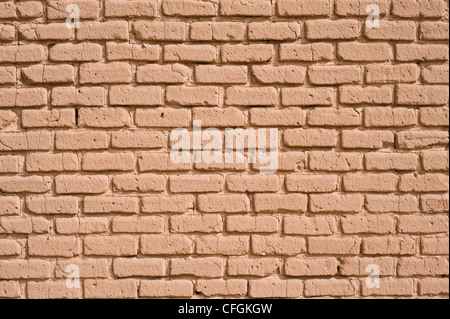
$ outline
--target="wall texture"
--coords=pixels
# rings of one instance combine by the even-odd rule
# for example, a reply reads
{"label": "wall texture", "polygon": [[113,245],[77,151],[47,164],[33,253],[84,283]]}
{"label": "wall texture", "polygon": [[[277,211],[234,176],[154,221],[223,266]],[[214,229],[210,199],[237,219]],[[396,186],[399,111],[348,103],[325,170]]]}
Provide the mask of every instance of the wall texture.
{"label": "wall texture", "polygon": [[[263,297],[296,298],[327,297],[449,297],[448,113],[449,33],[447,0],[136,0],[4,1],[0,1],[0,298],[52,298]],[[192,131],[194,120],[200,120],[204,128],[255,128],[279,129],[279,166],[275,174],[260,174],[261,163],[174,163],[169,156],[172,129],[185,128]],[[366,27],[367,5],[378,4],[381,16],[379,28]],[[68,28],[65,23],[69,3],[80,7],[80,28]],[[66,279],[78,266],[81,278],[81,288],[69,288]],[[370,288],[365,278],[378,268],[381,276],[379,288]]]}

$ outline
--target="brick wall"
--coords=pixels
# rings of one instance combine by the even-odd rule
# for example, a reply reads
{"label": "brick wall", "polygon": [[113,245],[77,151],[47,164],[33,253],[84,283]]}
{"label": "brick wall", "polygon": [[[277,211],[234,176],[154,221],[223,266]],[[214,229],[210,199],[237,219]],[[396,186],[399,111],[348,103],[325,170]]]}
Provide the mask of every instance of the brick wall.
{"label": "brick wall", "polygon": [[[0,298],[48,298],[263,297],[296,298],[327,297],[449,297],[448,148],[449,93],[448,0],[126,0],[4,1],[0,1]],[[260,174],[261,163],[173,163],[169,153],[174,144],[170,134],[176,127],[191,130],[198,119],[204,128],[218,128],[223,135],[226,128],[275,128],[279,130],[278,169],[275,174]],[[80,7],[80,29],[66,27],[67,7],[70,3]],[[380,27],[366,27],[367,5],[378,5],[381,17]],[[370,288],[365,281],[375,264],[381,274],[379,288]],[[67,287],[71,267],[79,267],[81,288]]]}

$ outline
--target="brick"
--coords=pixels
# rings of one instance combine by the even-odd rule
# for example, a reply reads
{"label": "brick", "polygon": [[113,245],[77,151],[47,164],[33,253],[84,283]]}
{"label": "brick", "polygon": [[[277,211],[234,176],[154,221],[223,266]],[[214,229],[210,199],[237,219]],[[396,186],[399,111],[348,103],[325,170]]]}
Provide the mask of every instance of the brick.
{"label": "brick", "polygon": [[181,1],[179,0],[165,0],[162,5],[162,9],[165,16],[180,16],[184,17],[201,16],[216,16],[216,6],[214,2],[194,0]]}
{"label": "brick", "polygon": [[306,211],[307,207],[307,199],[306,195],[302,194],[256,194],[254,199],[255,203],[255,210],[258,212],[277,212],[282,211],[291,212]]}
{"label": "brick", "polygon": [[145,1],[139,0],[131,2],[122,0],[109,0],[105,2],[105,16],[108,17],[157,17],[157,1]]}
{"label": "brick", "polygon": [[227,189],[233,192],[275,192],[279,190],[280,184],[278,176],[265,176],[261,175],[257,176],[237,175],[229,175],[227,178]]}
{"label": "brick", "polygon": [[380,174],[366,174],[362,175],[358,174],[348,174],[343,177],[343,189],[348,192],[393,192],[397,190],[397,186],[399,178],[397,175],[390,173],[384,173]]}
{"label": "brick", "polygon": [[176,255],[191,254],[193,253],[194,245],[192,241],[187,236],[181,235],[146,235],[141,237],[140,245],[140,250],[142,254],[147,255]]}
{"label": "brick", "polygon": [[281,43],[280,46],[280,55],[279,57],[280,61],[303,61],[307,62],[318,61],[328,61],[333,59],[334,55],[334,48],[331,44],[327,43],[298,44],[296,43]]}
{"label": "brick", "polygon": [[339,264],[336,258],[308,258],[287,258],[285,264],[285,272],[287,276],[298,277],[330,276],[336,275],[338,268]]}
{"label": "brick", "polygon": [[6,129],[9,127],[16,126],[17,124],[18,117],[16,113],[12,111],[1,111],[0,109],[0,129]]}
{"label": "brick", "polygon": [[152,61],[158,61],[159,57],[159,46],[153,45],[151,46],[135,44],[121,43],[108,42],[106,46],[106,58],[111,61],[124,60]]}
{"label": "brick", "polygon": [[243,66],[217,66],[203,65],[199,65],[195,67],[195,80],[197,83],[208,84],[220,84],[224,83],[235,84],[241,84],[247,82],[247,67]]}
{"label": "brick", "polygon": [[330,255],[328,254],[337,255],[355,255],[359,254],[360,250],[361,239],[353,237],[346,237],[342,238],[336,237],[310,237],[308,243],[308,250],[310,254],[317,255]]}
{"label": "brick", "polygon": [[247,281],[238,279],[225,279],[227,280],[219,279],[213,279],[209,280],[197,280],[195,288],[196,292],[200,293],[207,297],[220,296],[244,296],[247,292]]}
{"label": "brick", "polygon": [[414,18],[435,18],[442,17],[445,6],[445,2],[441,0],[435,0],[427,1],[421,0],[412,2],[405,0],[394,0],[392,3],[392,13],[394,16]]}
{"label": "brick", "polygon": [[22,250],[21,246],[17,241],[13,240],[5,239],[1,239],[0,242],[1,246],[0,251],[0,256],[16,256],[21,254]]}
{"label": "brick", "polygon": [[23,88],[19,89],[9,88],[2,88],[0,91],[1,94],[0,99],[0,103],[1,107],[34,107],[45,106],[47,103],[47,93],[46,89],[42,88]]}
{"label": "brick", "polygon": [[374,107],[375,108],[366,108],[364,111],[364,123],[366,127],[398,127],[411,126],[416,125],[417,122],[415,110],[411,109],[403,108]]}
{"label": "brick", "polygon": [[181,170],[186,171],[190,170],[192,167],[191,163],[181,163],[177,164],[172,161],[170,154],[166,153],[143,153],[138,155],[139,171],[143,172],[150,171],[177,171]]}
{"label": "brick", "polygon": [[400,277],[413,276],[444,276],[448,275],[449,271],[449,263],[447,258],[439,257],[401,257],[398,262],[398,274]]}
{"label": "brick", "polygon": [[387,295],[392,296],[412,296],[414,293],[414,283],[413,279],[406,279],[388,278],[384,278],[380,280],[380,289],[369,288],[363,284],[362,287],[362,296],[385,296]]}
{"label": "brick", "polygon": [[312,0],[279,0],[277,4],[278,15],[283,16],[295,17],[302,16],[329,16],[330,12],[330,0],[320,0],[316,1]]}
{"label": "brick", "polygon": [[244,34],[246,27],[244,23],[234,22],[192,22],[190,28],[190,39],[193,41],[223,41],[227,42],[242,41],[244,38]]}
{"label": "brick", "polygon": [[231,87],[226,90],[225,100],[225,104],[229,105],[248,106],[272,106],[278,104],[278,93],[276,89],[272,87],[249,88],[247,87]]}
{"label": "brick", "polygon": [[131,171],[135,169],[136,163],[136,159],[133,153],[127,152],[121,153],[88,153],[83,155],[82,164],[82,169],[86,171]]}
{"label": "brick", "polygon": [[144,197],[142,200],[142,207],[141,209],[143,213],[186,213],[194,208],[194,197],[189,195],[166,196],[162,195],[150,197]]}
{"label": "brick", "polygon": [[204,237],[198,237],[196,240],[196,253],[199,255],[217,255],[234,256],[245,255],[249,253],[249,240],[248,236],[206,236]]}
{"label": "brick", "polygon": [[425,45],[417,44],[397,44],[395,48],[396,54],[396,60],[401,62],[438,61],[443,61],[448,60],[449,56],[449,50],[448,46],[442,45],[437,45],[429,44]]}
{"label": "brick", "polygon": [[105,90],[100,87],[83,87],[79,88],[71,87],[57,87],[52,89],[51,98],[51,102],[52,106],[104,106],[105,102]]}
{"label": "brick", "polygon": [[366,195],[365,206],[368,211],[372,213],[388,213],[392,212],[399,213],[413,213],[418,212],[418,200],[415,196],[411,195]]}
{"label": "brick", "polygon": [[113,109],[107,108],[80,108],[78,112],[78,125],[82,127],[114,128],[127,126],[131,126],[131,117],[127,110],[118,108]]}
{"label": "brick", "polygon": [[73,66],[69,65],[34,65],[26,68],[22,68],[22,76],[25,81],[32,83],[73,83],[74,79],[74,70]]}
{"label": "brick", "polygon": [[385,15],[389,13],[390,5],[390,1],[382,0],[337,0],[335,4],[335,13],[340,16],[367,16],[366,7],[371,4],[377,5],[380,10],[380,15]]}
{"label": "brick", "polygon": [[243,1],[231,0],[221,0],[220,4],[220,15],[229,16],[252,16],[256,17],[261,16],[270,16],[272,13],[271,4],[271,0],[247,0]]}
{"label": "brick", "polygon": [[199,211],[207,213],[242,213],[250,211],[250,201],[246,195],[199,195],[197,199],[198,207]]}
{"label": "brick", "polygon": [[400,179],[399,190],[403,192],[445,192],[449,190],[448,184],[449,180],[448,176],[441,174],[425,174],[423,175],[409,174],[407,175],[402,175]]}
{"label": "brick", "polygon": [[232,127],[241,127],[245,125],[247,121],[245,113],[236,108],[203,108],[199,107],[193,109],[193,121],[201,121],[201,125],[204,127],[223,127],[227,128]]}
{"label": "brick", "polygon": [[449,82],[449,66],[436,65],[432,65],[422,69],[422,80],[424,83],[435,84],[448,84]]}
{"label": "brick", "polygon": [[2,51],[0,54],[0,62],[5,63],[21,63],[28,62],[26,63],[36,62],[40,62],[44,60],[44,48],[42,45],[32,44],[25,44],[19,46],[15,45],[7,46],[2,46]]}
{"label": "brick", "polygon": [[388,131],[373,130],[371,131],[359,131],[355,130],[353,131],[343,131],[341,135],[341,143],[343,148],[348,149],[379,149],[384,148],[385,145],[389,145],[394,143],[394,137],[392,132]]}
{"label": "brick", "polygon": [[359,289],[359,284],[356,280],[338,279],[312,279],[305,281],[305,296],[311,297],[334,296],[354,296]]}
{"label": "brick", "polygon": [[428,86],[406,85],[399,85],[396,94],[396,98],[397,104],[404,105],[445,105],[448,101],[449,95],[449,91],[448,86]]}
{"label": "brick", "polygon": [[127,63],[123,62],[113,62],[109,63],[86,63],[81,65],[79,70],[80,74],[80,84],[91,84],[114,83],[130,83],[132,74],[131,65]]}
{"label": "brick", "polygon": [[113,261],[113,271],[115,275],[120,278],[133,277],[157,277],[165,275],[165,261],[162,259],[138,258],[118,258]]}
{"label": "brick", "polygon": [[55,136],[55,145],[56,149],[61,150],[77,150],[100,149],[106,149],[108,146],[108,135],[104,132],[98,132],[80,131],[78,132],[57,132]]}
{"label": "brick", "polygon": [[360,83],[361,77],[361,68],[358,66],[310,66],[308,69],[308,78],[310,83],[316,85],[336,85],[343,84]]}
{"label": "brick", "polygon": [[292,237],[268,237],[264,236],[254,235],[252,238],[252,250],[253,254],[258,255],[266,256],[267,255],[279,255],[290,256],[297,255],[306,251],[306,242],[304,238]]}
{"label": "brick", "polygon": [[309,169],[315,171],[353,171],[362,170],[363,168],[362,162],[363,156],[361,153],[337,152],[319,152],[315,151],[310,153],[309,158]]}
{"label": "brick", "polygon": [[173,86],[166,89],[166,103],[178,105],[189,106],[215,106],[219,105],[219,93],[217,87],[179,87]]}
{"label": "brick", "polygon": [[91,236],[85,237],[84,242],[84,254],[88,256],[136,256],[138,249],[138,240],[136,237],[129,235],[118,235],[116,236]]}
{"label": "brick", "polygon": [[421,22],[420,27],[420,36],[419,34],[420,39],[425,40],[448,40],[449,38],[449,23],[443,22],[437,21],[439,22],[423,21],[425,22]]}
{"label": "brick", "polygon": [[226,228],[228,232],[245,233],[272,233],[277,232],[278,228],[278,221],[275,217],[267,216],[259,216],[255,217],[245,216],[229,216],[226,220]]}
{"label": "brick", "polygon": [[235,45],[226,45],[222,46],[221,53],[221,59],[223,63],[257,63],[270,62],[273,58],[275,53],[273,45],[265,44],[251,44],[247,45],[241,44],[237,44]]}
{"label": "brick", "polygon": [[50,191],[52,183],[52,178],[48,176],[13,176],[11,177],[0,177],[0,191],[7,193],[45,193]]}
{"label": "brick", "polygon": [[253,66],[252,71],[253,75],[257,81],[263,84],[301,84],[305,82],[306,69],[301,66],[277,66],[279,67],[271,66]]}
{"label": "brick", "polygon": [[322,216],[315,216],[311,217],[303,216],[288,216],[284,218],[284,226],[283,230],[285,234],[296,235],[306,235],[310,236],[325,235],[331,235],[337,232],[337,223],[334,217]]}
{"label": "brick", "polygon": [[59,1],[55,1],[51,0],[53,1],[48,1],[47,8],[47,18],[51,20],[64,19],[67,17],[66,9],[67,5],[72,4],[79,6],[81,13],[82,11],[81,19],[94,19],[99,18],[100,14],[100,5],[96,1],[86,0],[74,0],[66,1],[68,0]]}
{"label": "brick", "polygon": [[279,259],[273,258],[256,259],[238,258],[231,258],[228,260],[227,273],[230,276],[243,276],[266,277],[274,274],[278,271],[280,264]]}
{"label": "brick", "polygon": [[422,254],[427,255],[448,255],[449,253],[449,238],[439,237],[426,237],[421,239],[421,250]]}
{"label": "brick", "polygon": [[321,193],[332,192],[337,190],[338,180],[338,175],[290,175],[285,177],[285,187],[288,192],[313,193]]}
{"label": "brick", "polygon": [[420,279],[418,285],[419,295],[423,296],[426,295],[448,295],[449,293],[449,280],[445,278],[423,278],[425,279]]}
{"label": "brick", "polygon": [[448,132],[436,131],[406,131],[397,133],[397,144],[399,148],[408,149],[423,148],[431,146],[444,145],[448,144]]}
{"label": "brick", "polygon": [[[112,224],[112,228],[113,232],[118,233],[162,233],[164,230],[164,219],[159,217],[141,217],[137,218],[133,217],[119,217],[113,219]],[[120,211],[123,212],[123,210]]]}
{"label": "brick", "polygon": [[94,21],[89,23],[82,23],[80,28],[76,32],[76,39],[80,41],[87,40],[109,40],[124,41],[128,41],[129,39],[128,23],[125,21],[112,21],[100,22]]}
{"label": "brick", "polygon": [[182,216],[175,216],[171,217],[170,222],[170,228],[171,232],[178,233],[217,233],[223,231],[223,226],[222,217],[219,215],[207,215],[203,216],[189,215],[184,215]]}
{"label": "brick", "polygon": [[15,196],[1,196],[0,199],[0,216],[13,215],[18,215],[20,211],[20,198]]}
{"label": "brick", "polygon": [[213,257],[209,258],[198,258],[176,259],[171,259],[170,264],[170,274],[174,276],[192,276],[204,278],[219,278],[223,276],[224,268],[224,261],[220,258]]}
{"label": "brick", "polygon": [[123,175],[118,175],[114,176],[113,181],[113,187],[115,191],[122,192],[161,192],[165,190],[165,177],[151,174],[143,174],[139,175],[129,174],[125,174]]}
{"label": "brick", "polygon": [[28,254],[31,256],[56,257],[58,256],[65,257],[71,257],[81,254],[81,248],[80,241],[77,237],[71,236],[60,237],[40,236],[34,236],[28,238]]}
{"label": "brick", "polygon": [[361,123],[361,116],[356,110],[348,108],[342,108],[338,109],[330,108],[331,109],[323,108],[314,108],[308,112],[307,123],[312,126],[359,126]]}
{"label": "brick", "polygon": [[52,134],[49,132],[40,132],[34,131],[36,132],[14,133],[0,133],[0,151],[6,151],[4,150],[13,151],[44,151],[52,149]]}
{"label": "brick", "polygon": [[137,280],[132,279],[110,280],[103,280],[89,279],[84,282],[84,296],[89,299],[102,299],[106,298],[111,299],[125,299],[136,298],[138,293],[138,285]]}
{"label": "brick", "polygon": [[0,67],[0,84],[15,84],[16,82],[17,75],[16,74],[16,68],[14,67]]}
{"label": "brick", "polygon": [[347,20],[314,20],[306,21],[305,25],[306,31],[306,38],[309,40],[347,40],[356,39],[360,33],[360,29],[358,20]]}
{"label": "brick", "polygon": [[140,285],[139,294],[140,297],[151,297],[155,298],[160,297],[180,297],[188,298],[192,297],[194,288],[192,281],[188,280],[153,280],[155,281],[147,280],[142,280]]}
{"label": "brick", "polygon": [[304,121],[304,117],[302,109],[292,107],[278,110],[277,109],[257,108],[252,108],[250,111],[250,121],[252,125],[259,126],[274,126],[278,127],[283,126],[298,126],[302,125]]}
{"label": "brick", "polygon": [[133,25],[133,31],[135,34],[137,39],[143,40],[166,41],[182,41],[186,40],[186,25],[184,22],[164,21],[136,21]]}
{"label": "brick", "polygon": [[419,119],[420,123],[426,126],[448,126],[449,120],[449,109],[446,107],[442,108],[430,107],[425,107],[420,109],[420,114]]}
{"label": "brick", "polygon": [[91,176],[85,175],[81,176],[63,175],[59,175],[55,177],[55,185],[56,193],[61,194],[75,194],[79,193],[86,194],[100,194],[105,192],[108,188],[109,181],[107,176]]}
{"label": "brick", "polygon": [[362,253],[368,255],[411,255],[415,254],[416,250],[416,241],[413,237],[403,236],[387,236],[383,237],[369,237],[363,238],[362,245]]}
{"label": "brick", "polygon": [[444,233],[448,232],[448,217],[439,215],[435,216],[406,215],[408,216],[400,216],[398,219],[398,230],[400,233],[421,234]]}
{"label": "brick", "polygon": [[24,110],[22,113],[22,126],[26,128],[32,128],[55,127],[71,127],[75,126],[75,111],[70,109],[65,110]]}
{"label": "brick", "polygon": [[[56,230],[58,234],[72,235],[83,234],[98,234],[107,233],[109,230],[109,222],[107,218],[95,217],[83,217],[79,218],[74,216],[73,218],[59,218],[55,220]],[[101,266],[104,268],[107,266]],[[106,278],[106,275],[102,276]],[[92,277],[97,277],[96,275]]]}
{"label": "brick", "polygon": [[0,173],[18,173],[20,169],[21,170],[19,162],[21,158],[17,156],[13,156],[7,155],[5,156],[0,156]]}
{"label": "brick", "polygon": [[23,24],[19,25],[18,29],[19,39],[29,41],[42,41],[49,40],[56,41],[73,40],[73,34],[72,30],[66,27],[65,23],[54,23],[50,24]]}
{"label": "brick", "polygon": [[154,65],[150,64],[143,66],[138,66],[136,76],[137,82],[142,83],[168,83],[172,84],[179,83],[184,83],[188,81],[190,71],[188,67],[180,64],[164,65]]}
{"label": "brick", "polygon": [[77,299],[81,298],[81,289],[79,288],[74,289],[68,288],[65,281],[47,281],[43,282],[27,282],[27,297],[30,299]]}
{"label": "brick", "polygon": [[259,41],[264,40],[268,41],[269,40],[274,41],[297,40],[300,36],[300,24],[295,22],[278,22],[270,23],[266,22],[256,23],[257,22],[248,24],[248,37],[250,41],[255,40]]}
{"label": "brick", "polygon": [[120,197],[117,196],[113,197],[84,197],[84,212],[88,214],[93,213],[97,214],[106,213],[113,213],[132,214],[137,213],[138,202],[137,198],[131,197]]}
{"label": "brick", "polygon": [[289,129],[284,132],[283,140],[286,145],[292,147],[315,147],[330,148],[335,146],[337,142],[338,133],[334,130],[318,129]]}
{"label": "brick", "polygon": [[394,100],[393,89],[389,86],[341,86],[339,89],[339,101],[344,104],[392,104]]}
{"label": "brick", "polygon": [[368,215],[366,216],[344,216],[341,220],[342,227],[343,233],[348,234],[389,234],[395,232],[395,219],[390,216],[386,215]]}
{"label": "brick", "polygon": [[26,198],[26,206],[29,211],[35,214],[52,214],[74,215],[78,214],[78,199],[75,197],[61,197],[39,196],[32,196]]}
{"label": "brick", "polygon": [[19,282],[9,281],[2,281],[0,284],[0,297],[3,298],[19,298],[21,295],[21,290]]}
{"label": "brick", "polygon": [[[380,28],[364,28],[364,36],[370,40],[399,41],[414,41],[416,38],[417,29],[416,25],[414,21],[396,21],[380,20]],[[409,47],[412,44],[408,44]]]}
{"label": "brick", "polygon": [[422,153],[422,165],[425,171],[448,171],[449,169],[449,153],[447,152],[429,151],[425,151],[423,152]]}
{"label": "brick", "polygon": [[449,210],[449,199],[448,195],[422,195],[420,200],[421,202],[420,206],[422,211],[430,213],[435,212],[448,212]]}
{"label": "brick", "polygon": [[189,126],[190,118],[191,118],[190,113],[187,109],[177,109],[157,108],[152,110],[144,109],[137,109],[136,114],[136,125],[143,127],[185,127]]}
{"label": "brick", "polygon": [[211,63],[216,62],[216,57],[217,55],[215,47],[210,45],[189,45],[180,44],[176,45],[164,45],[164,61],[169,62],[207,62]]}
{"label": "brick", "polygon": [[52,269],[51,262],[49,261],[37,259],[21,260],[18,259],[14,260],[0,260],[0,279],[46,279],[51,277]]}
{"label": "brick", "polygon": [[111,86],[109,94],[109,100],[111,105],[124,106],[128,106],[132,105],[137,106],[153,106],[162,105],[162,100],[163,98],[161,88],[156,86],[136,86],[121,85],[117,86]]}
{"label": "brick", "polygon": [[417,81],[418,75],[418,70],[417,65],[412,64],[390,65],[386,65],[375,64],[366,66],[366,71],[365,75],[366,83],[386,84],[389,83],[413,83]]}
{"label": "brick", "polygon": [[8,2],[3,2],[0,7],[2,9],[2,13],[0,17],[2,19],[10,18],[13,19],[17,18],[16,10],[16,6],[14,3]]}
{"label": "brick", "polygon": [[251,298],[297,298],[302,296],[303,290],[303,284],[301,280],[294,280],[272,279],[264,279],[260,280],[249,280],[249,291],[248,293]]}
{"label": "brick", "polygon": [[361,212],[363,204],[364,199],[362,195],[358,194],[341,194],[336,193],[332,194],[316,194],[310,195],[310,211],[318,213],[322,212],[325,213],[357,213]]}
{"label": "brick", "polygon": [[20,234],[43,233],[48,233],[50,230],[50,221],[44,218],[40,217],[27,218],[15,217],[3,217],[0,221],[0,233],[7,234]]}
{"label": "brick", "polygon": [[389,257],[361,258],[357,257],[347,257],[341,259],[339,270],[339,274],[346,276],[365,276],[370,275],[370,271],[367,271],[370,265],[377,265],[379,268],[379,275],[384,276],[396,276],[396,259]]}
{"label": "brick", "polygon": [[281,97],[282,105],[287,106],[329,106],[335,104],[335,93],[333,88],[283,88],[281,91]]}

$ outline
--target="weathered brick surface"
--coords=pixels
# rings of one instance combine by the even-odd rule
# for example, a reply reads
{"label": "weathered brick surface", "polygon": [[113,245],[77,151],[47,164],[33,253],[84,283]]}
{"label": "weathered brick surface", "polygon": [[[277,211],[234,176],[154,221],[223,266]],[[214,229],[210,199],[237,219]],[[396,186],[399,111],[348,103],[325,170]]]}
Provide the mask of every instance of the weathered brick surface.
{"label": "weathered brick surface", "polygon": [[[449,216],[449,39],[448,0],[54,0],[46,1],[0,0],[0,298],[420,298],[448,298]],[[251,128],[258,143],[264,142],[257,132],[269,128],[279,129],[277,138],[269,142],[278,150],[276,170],[270,172],[260,157],[253,161],[255,150]],[[187,137],[190,163],[175,162],[170,151],[182,136]],[[68,289],[65,283],[70,265],[80,266],[81,289]],[[378,265],[382,278],[378,290],[366,286],[367,266]],[[65,22],[69,3],[80,7],[80,28],[68,28]],[[366,23],[368,5],[379,6],[380,25],[371,29]],[[208,137],[221,137],[219,157],[204,152],[199,159],[199,147],[212,147]],[[231,149],[236,160],[243,150],[242,162],[218,162],[217,157],[226,158]],[[200,121],[204,135],[200,144],[195,139]],[[233,128],[233,142],[224,137]]]}

